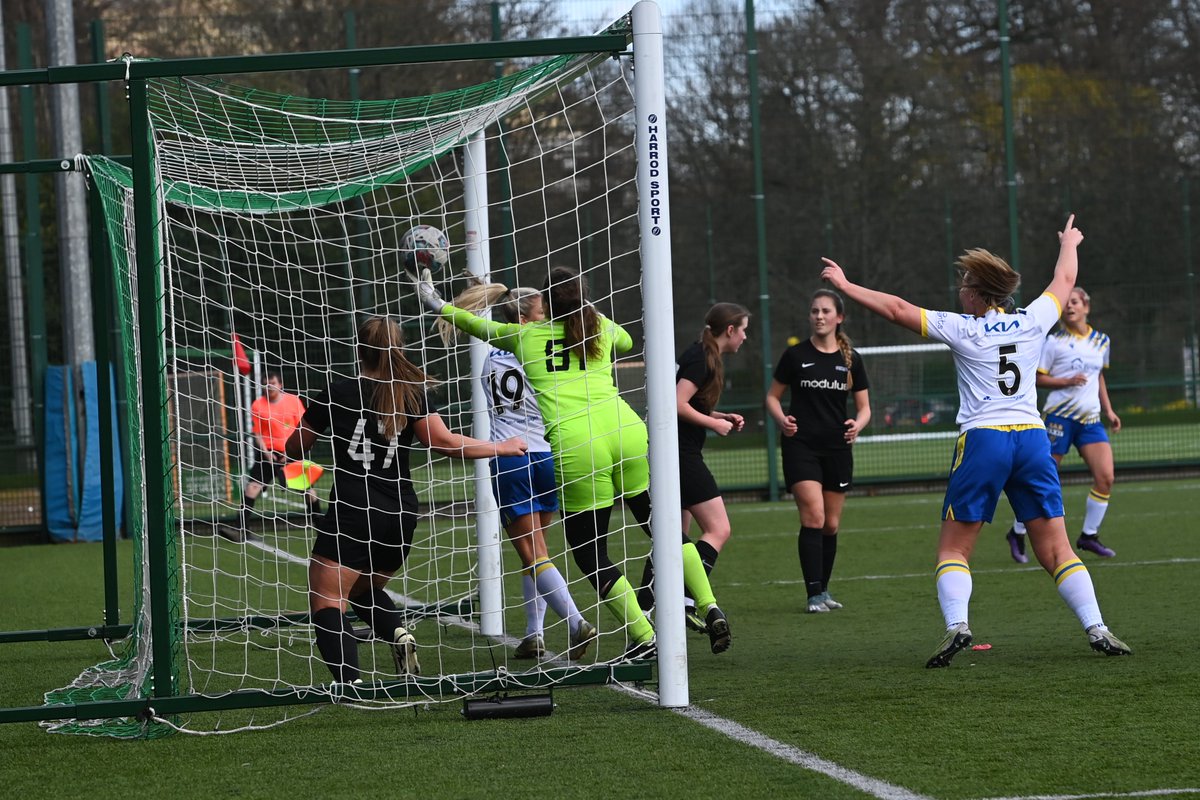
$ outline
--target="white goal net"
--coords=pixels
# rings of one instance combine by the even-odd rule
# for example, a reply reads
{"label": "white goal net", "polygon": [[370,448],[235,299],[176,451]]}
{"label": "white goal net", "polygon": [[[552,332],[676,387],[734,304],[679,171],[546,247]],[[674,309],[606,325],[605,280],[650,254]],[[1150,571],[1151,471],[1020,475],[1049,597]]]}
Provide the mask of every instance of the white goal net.
{"label": "white goal net", "polygon": [[[334,381],[358,375],[356,329],[368,317],[385,316],[402,323],[408,356],[439,382],[430,394],[450,430],[478,436],[468,340],[446,346],[433,334],[402,268],[400,238],[416,223],[436,226],[450,238],[450,262],[438,283],[447,298],[465,286],[463,269],[490,263],[492,279],[541,289],[552,266],[566,265],[582,272],[597,310],[625,327],[639,344],[619,371],[621,393],[644,404],[642,265],[633,81],[629,59],[608,53],[554,57],[481,85],[415,98],[349,103],[296,97],[211,78],[154,79],[148,82],[161,230],[163,339],[171,458],[170,504],[177,563],[180,691],[216,698],[245,690],[318,692],[331,699],[379,708],[517,688],[577,681],[618,660],[628,647],[627,634],[604,613],[594,589],[570,558],[557,524],[546,533],[550,554],[584,618],[601,632],[581,660],[568,660],[569,626],[551,612],[544,617],[544,655],[517,661],[513,647],[526,633],[520,560],[501,532],[481,530],[476,514],[482,499],[476,464],[438,456],[418,443],[407,454],[421,515],[408,560],[386,589],[415,636],[422,672],[397,679],[390,643],[375,640],[362,621],[355,622],[362,679],[376,690],[350,691],[334,683],[316,647],[308,607],[308,558],[315,534],[311,518],[278,501],[253,506],[244,543],[219,534],[237,523],[250,460],[236,438],[246,434],[230,344],[233,332],[262,357],[262,374],[279,373],[285,390],[309,401]],[[104,199],[108,229],[130,321],[135,316],[133,181],[129,170],[102,158],[91,158],[88,171]],[[652,542],[617,506],[608,542],[613,561],[636,583]],[[266,724],[299,713],[278,708],[224,712],[221,722],[177,724],[225,729]],[[313,488],[327,505],[334,461],[326,439],[308,456],[327,471]],[[302,494],[273,483],[267,492],[296,501]],[[499,574],[481,576],[481,559],[498,559]],[[479,588],[490,581],[495,599]]]}

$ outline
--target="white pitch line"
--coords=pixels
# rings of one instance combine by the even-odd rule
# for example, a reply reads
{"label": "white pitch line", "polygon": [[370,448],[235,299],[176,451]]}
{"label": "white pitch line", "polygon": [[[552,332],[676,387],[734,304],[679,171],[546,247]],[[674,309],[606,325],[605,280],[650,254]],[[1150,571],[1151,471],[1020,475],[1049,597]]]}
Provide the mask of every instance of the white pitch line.
{"label": "white pitch line", "polygon": [[[786,744],[745,726],[694,706],[669,710],[728,738],[810,771],[823,775],[880,800],[935,800],[930,797],[855,771],[799,748]],[[1200,794],[1200,789],[1189,788],[1125,793],[1107,793],[1068,795],[1038,795],[988,798],[984,800],[1090,800],[1094,798],[1130,798],[1163,796],[1173,794]],[[609,687],[644,701],[657,704],[659,698],[656,693],[618,682]],[[1104,567],[1117,567],[1196,563],[1199,558],[1108,564]],[[881,580],[903,578],[930,577],[928,572],[911,574],[859,576],[840,580]],[[260,543],[252,543],[264,550],[272,550],[293,561],[308,561]],[[1040,571],[1040,568],[1019,568],[976,571],[980,573]],[[450,622],[469,629],[475,627],[473,622],[454,617]],[[395,600],[409,600],[403,596],[388,590]],[[773,585],[784,585],[800,581],[773,581]]]}
{"label": "white pitch line", "polygon": [[[1183,565],[1200,563],[1200,558],[1174,558],[1170,559],[1122,562],[1091,563],[1087,565],[1088,569],[1111,569],[1165,565]],[[932,570],[916,573],[848,576],[838,578],[839,582],[887,580],[900,579],[931,578],[933,574]],[[1026,572],[1045,572],[1042,568],[1037,566],[1027,567],[1014,567],[1008,568],[980,569],[971,569],[972,575],[993,574],[1006,574]],[[776,580],[751,583],[745,582],[729,582],[721,585],[728,587],[771,585],[786,586],[802,584],[803,580]]]}
{"label": "white pitch line", "polygon": [[[881,800],[932,800],[934,799],[856,772],[801,749],[785,744],[744,726],[693,706],[680,709],[668,709],[731,739],[755,748],[788,762],[839,781]],[[657,704],[658,694],[616,682],[609,687],[640,699]],[[274,551],[286,559],[297,562],[306,560],[262,543],[254,542],[254,545],[265,551]],[[449,618],[444,620],[468,629],[478,629],[473,622],[459,618]],[[403,596],[388,590],[393,599],[407,600]],[[507,644],[514,644],[516,640],[510,638]]]}
{"label": "white pitch line", "polygon": [[[811,753],[781,742],[737,723],[694,706],[667,709],[735,741],[763,751],[772,756],[843,783],[880,800],[934,800],[932,798],[854,771]],[[619,683],[611,687],[636,698],[657,704],[658,698],[656,693]]]}
{"label": "white pitch line", "polygon": [[983,800],[1090,800],[1094,798],[1134,798],[1167,796],[1179,794],[1200,794],[1200,788],[1177,788],[1175,789],[1162,789],[1138,791],[1123,793],[1099,793],[1060,795],[1028,795],[1005,797],[987,798]]}

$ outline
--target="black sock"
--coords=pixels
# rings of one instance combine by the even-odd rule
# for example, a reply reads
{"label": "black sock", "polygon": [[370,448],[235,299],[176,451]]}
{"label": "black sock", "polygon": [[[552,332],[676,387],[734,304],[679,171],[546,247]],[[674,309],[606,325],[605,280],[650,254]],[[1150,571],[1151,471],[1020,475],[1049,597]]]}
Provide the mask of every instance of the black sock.
{"label": "black sock", "polygon": [[649,523],[651,512],[650,496],[648,490],[637,495],[623,498],[623,502],[631,510],[643,531],[648,537],[652,536]]}
{"label": "black sock", "polygon": [[312,622],[315,628],[317,648],[330,671],[335,681],[348,683],[359,678],[359,670],[357,642],[353,636],[349,623],[342,612],[335,608],[326,607],[321,609],[312,615]]}
{"label": "black sock", "polygon": [[823,547],[821,530],[817,528],[802,527],[799,533],[798,542],[798,553],[805,585],[807,598],[821,594],[822,590]]}
{"label": "black sock", "polygon": [[370,590],[347,600],[359,618],[370,627],[376,637],[385,642],[392,642],[397,627],[403,626],[403,618],[384,589],[374,587]]}
{"label": "black sock", "polygon": [[575,563],[603,598],[622,574],[610,559],[607,550],[607,536],[612,507],[608,506],[590,511],[572,512],[563,517],[564,535]]}
{"label": "black sock", "polygon": [[637,591],[637,596],[638,604],[644,612],[648,612],[654,606],[655,600],[653,585],[654,571],[653,566],[652,555],[648,555],[645,562],[641,584]]}
{"label": "black sock", "polygon": [[706,574],[711,574],[717,560],[719,553],[713,546],[703,539],[699,539],[695,543],[696,548],[701,558]]}
{"label": "black sock", "polygon": [[829,582],[831,577],[836,556],[837,546],[837,532],[831,535],[822,535],[822,541],[823,546],[822,553],[822,592],[827,591]]}

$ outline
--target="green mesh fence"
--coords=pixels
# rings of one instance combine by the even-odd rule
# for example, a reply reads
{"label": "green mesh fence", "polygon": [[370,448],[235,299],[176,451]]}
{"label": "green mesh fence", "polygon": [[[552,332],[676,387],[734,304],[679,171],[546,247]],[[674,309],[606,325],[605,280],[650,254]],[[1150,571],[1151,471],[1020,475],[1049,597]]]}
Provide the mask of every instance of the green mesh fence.
{"label": "green mesh fence", "polygon": [[[849,5],[762,0],[755,2],[769,281],[761,287],[750,273],[755,255],[745,38],[746,4],[732,0],[666,0],[663,7],[671,119],[678,343],[694,338],[707,305],[716,300],[739,301],[755,311],[751,340],[729,363],[727,402],[761,425],[762,373],[774,365],[789,336],[806,334],[803,304],[816,287],[819,255],[836,257],[857,277],[931,307],[954,307],[952,259],[966,247],[984,246],[1020,264],[1031,292],[1049,277],[1058,225],[1073,210],[1085,235],[1080,279],[1093,295],[1093,323],[1114,342],[1109,392],[1128,429],[1115,439],[1118,466],[1195,466],[1190,434],[1198,419],[1196,227],[1191,218],[1200,145],[1191,130],[1197,107],[1187,73],[1173,66],[1191,50],[1186,8],[1144,3],[1139,37],[1111,36],[1115,53],[1103,49],[1105,20],[1085,8],[1068,35],[1052,45],[1036,33],[1048,14],[1037,9],[1010,20],[1017,214],[1009,218],[998,49],[992,19],[965,18],[965,5],[946,9],[934,21],[915,15],[916,5],[850,19]],[[437,114],[473,102],[498,102],[529,74],[524,63],[507,64],[505,82],[491,84],[493,65],[464,63],[417,68],[329,71],[260,77],[261,87],[228,87],[229,97],[352,121],[420,111]],[[110,55],[199,56],[345,48],[351,28],[343,10],[288,11],[235,3],[225,17],[112,16],[105,20]],[[414,30],[406,9],[376,4],[353,12],[358,46],[484,40],[492,36],[490,1],[446,2],[444,15]],[[538,9],[510,1],[499,3],[502,37],[587,34],[607,24],[610,7],[603,0],[566,0]],[[911,344],[917,340],[853,309],[847,328],[860,346]],[[762,442],[745,438],[731,485],[753,487],[759,480]],[[859,472],[863,481],[919,463],[913,479],[940,472],[900,447],[886,456],[894,466]],[[309,97],[425,95],[429,97],[364,105]],[[245,199],[264,208],[308,201],[286,191],[277,198]],[[289,126],[277,133],[300,142],[322,138],[322,131]],[[325,197],[354,195],[357,187],[325,187]],[[9,504],[15,514],[36,505],[22,495]],[[126,153],[128,137],[117,119],[116,149]],[[214,125],[197,108],[192,130]],[[26,484],[37,476],[24,471],[3,481]],[[108,90],[117,109],[124,89],[116,82]],[[182,82],[164,82],[164,93],[189,90]],[[453,82],[474,87],[463,92],[437,91]],[[345,136],[369,138],[347,122]],[[760,337],[769,330],[772,346],[763,353]],[[877,418],[866,436],[884,433]],[[756,300],[768,295],[766,314]]]}

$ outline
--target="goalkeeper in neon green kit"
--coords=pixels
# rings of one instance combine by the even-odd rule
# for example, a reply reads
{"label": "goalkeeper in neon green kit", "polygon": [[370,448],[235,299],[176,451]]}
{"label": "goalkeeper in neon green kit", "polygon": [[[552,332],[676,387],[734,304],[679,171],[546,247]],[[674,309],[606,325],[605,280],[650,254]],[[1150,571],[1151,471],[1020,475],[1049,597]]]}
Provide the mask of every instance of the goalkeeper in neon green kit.
{"label": "goalkeeper in neon green kit", "polygon": [[[654,629],[639,606],[632,586],[608,556],[606,539],[612,508],[619,494],[647,533],[650,512],[647,426],[618,394],[613,380],[611,352],[629,352],[633,340],[621,326],[599,314],[587,300],[581,275],[568,268],[552,268],[541,296],[548,319],[523,325],[493,322],[444,302],[425,272],[417,285],[422,304],[465,332],[517,356],[535,393],[555,460],[566,538],[574,560],[592,583],[608,610],[625,626],[633,643],[626,657],[648,658],[654,655]],[[697,549],[685,535],[683,547],[684,583],[708,621],[713,652],[723,652],[730,644],[729,624],[717,605]]]}

